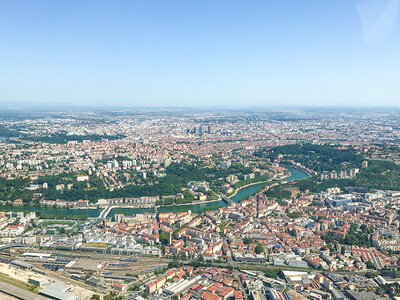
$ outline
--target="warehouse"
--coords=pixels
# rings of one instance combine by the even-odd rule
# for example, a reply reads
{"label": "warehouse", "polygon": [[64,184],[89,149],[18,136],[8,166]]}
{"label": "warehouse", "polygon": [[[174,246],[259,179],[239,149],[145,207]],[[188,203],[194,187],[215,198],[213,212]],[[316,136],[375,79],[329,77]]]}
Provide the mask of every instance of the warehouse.
{"label": "warehouse", "polygon": [[26,252],[22,254],[24,255],[22,256],[29,257],[38,258],[42,259],[47,258],[47,259],[51,257],[52,255],[53,254],[43,253]]}
{"label": "warehouse", "polygon": [[18,267],[25,270],[31,270],[33,267],[33,265],[29,263],[23,261],[17,260],[13,260],[12,262],[11,260],[11,265]]}
{"label": "warehouse", "polygon": [[52,299],[61,300],[78,300],[78,297],[67,293],[66,292],[68,288],[65,286],[59,283],[53,283],[43,288],[40,292],[40,294],[48,297]]}
{"label": "warehouse", "polygon": [[35,277],[29,277],[28,282],[28,283],[38,286],[43,286],[47,281],[47,280]]}

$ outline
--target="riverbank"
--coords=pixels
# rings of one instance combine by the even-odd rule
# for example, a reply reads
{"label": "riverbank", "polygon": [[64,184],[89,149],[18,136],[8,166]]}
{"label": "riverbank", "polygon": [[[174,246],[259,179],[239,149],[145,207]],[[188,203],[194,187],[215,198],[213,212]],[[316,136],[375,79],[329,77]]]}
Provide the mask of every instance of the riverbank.
{"label": "riverbank", "polygon": [[[263,180],[265,181],[261,181],[248,184],[239,188],[235,190],[234,194],[230,195],[229,198],[232,198],[236,196],[242,189],[250,186],[257,185],[265,184],[264,188],[267,184],[267,183],[271,183],[274,181],[270,180]],[[293,174],[289,171],[288,173],[284,175],[277,179],[276,180],[277,182],[291,177],[292,175]]]}
{"label": "riverbank", "polygon": [[164,207],[179,206],[191,205],[198,204],[203,204],[215,202],[221,201],[223,199],[220,197],[217,199],[205,200],[192,202],[186,203],[173,204],[167,205],[156,206],[158,210],[158,208],[160,208]]}
{"label": "riverbank", "polygon": [[287,169],[291,168],[292,169],[298,170],[304,173],[309,177],[310,177],[316,174],[316,172],[312,170],[310,170],[303,166],[299,166],[294,164],[281,164],[279,165]]}
{"label": "riverbank", "polygon": [[[65,219],[82,216],[86,216],[90,218],[97,218],[102,210],[99,208],[65,208],[43,207],[37,205],[25,206],[0,205],[0,211],[17,211],[30,212],[34,211],[43,215],[50,215]],[[178,205],[164,206],[157,207],[158,212],[175,212],[185,210],[191,210],[197,213],[208,210],[213,210],[217,208],[227,206],[226,202],[220,199],[206,200],[201,202],[189,203],[183,203]],[[242,187],[237,190],[234,195],[230,197],[234,202],[238,202],[240,198],[247,196],[251,196],[255,194],[261,186],[265,185],[266,181],[262,182],[254,183]],[[113,208],[108,216],[112,217],[116,214],[134,215],[146,212],[154,212],[153,207],[140,208],[130,207],[122,208]],[[306,173],[292,167],[288,167],[288,175],[284,178],[286,181],[299,180],[309,177]]]}
{"label": "riverbank", "polygon": [[230,194],[229,198],[232,198],[236,196],[238,192],[244,188],[251,186],[260,184],[265,183],[267,183],[271,180],[265,180],[267,181],[263,181],[251,183],[243,186],[235,190],[235,191],[231,196]]}

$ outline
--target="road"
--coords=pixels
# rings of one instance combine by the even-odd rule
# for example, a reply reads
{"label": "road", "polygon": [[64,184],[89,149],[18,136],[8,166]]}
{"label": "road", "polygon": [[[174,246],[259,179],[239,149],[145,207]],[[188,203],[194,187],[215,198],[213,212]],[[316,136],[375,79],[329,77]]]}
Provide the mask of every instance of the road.
{"label": "road", "polygon": [[240,277],[240,272],[235,271],[235,276],[237,277],[240,288],[241,292],[242,291],[244,299],[247,300],[248,298],[248,297],[245,291],[246,291],[246,289],[243,285]]}
{"label": "road", "polygon": [[9,284],[2,282],[0,282],[0,291],[5,294],[9,295],[15,298],[20,299],[27,300],[25,299],[34,300],[48,300],[48,298],[42,296],[25,290],[19,288]]}

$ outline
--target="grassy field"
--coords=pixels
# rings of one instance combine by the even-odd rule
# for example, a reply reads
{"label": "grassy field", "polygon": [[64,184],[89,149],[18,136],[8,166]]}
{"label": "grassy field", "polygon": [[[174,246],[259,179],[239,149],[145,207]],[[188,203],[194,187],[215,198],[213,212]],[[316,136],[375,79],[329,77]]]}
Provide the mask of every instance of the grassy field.
{"label": "grassy field", "polygon": [[33,285],[31,285],[29,284],[11,277],[5,274],[1,273],[0,274],[0,281],[4,282],[19,288],[22,289],[33,292],[36,292],[36,287]]}

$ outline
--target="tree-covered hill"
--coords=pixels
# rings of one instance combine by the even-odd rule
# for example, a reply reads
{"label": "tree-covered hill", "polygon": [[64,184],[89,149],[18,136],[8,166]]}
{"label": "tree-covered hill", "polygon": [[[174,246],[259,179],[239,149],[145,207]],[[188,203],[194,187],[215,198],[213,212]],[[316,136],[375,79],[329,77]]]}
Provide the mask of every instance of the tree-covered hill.
{"label": "tree-covered hill", "polygon": [[308,143],[303,144],[295,144],[275,147],[268,149],[261,149],[255,152],[254,155],[261,158],[266,158],[272,161],[277,160],[279,155],[283,156],[281,160],[284,161],[294,161],[302,164],[308,168],[318,172],[336,170],[338,171],[344,168],[357,167],[359,168],[364,157],[351,148],[347,149],[339,149],[330,145],[316,145]]}
{"label": "tree-covered hill", "polygon": [[334,179],[320,180],[319,176],[315,176],[298,182],[295,184],[303,191],[308,190],[312,192],[319,192],[324,191],[328,188],[333,187],[338,187],[344,190],[348,187],[355,186],[360,187],[364,187],[368,189],[393,190],[400,190],[400,166],[388,161],[378,161],[369,161],[369,167],[365,169],[361,169],[359,174],[355,178],[347,179]]}

